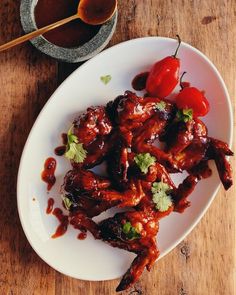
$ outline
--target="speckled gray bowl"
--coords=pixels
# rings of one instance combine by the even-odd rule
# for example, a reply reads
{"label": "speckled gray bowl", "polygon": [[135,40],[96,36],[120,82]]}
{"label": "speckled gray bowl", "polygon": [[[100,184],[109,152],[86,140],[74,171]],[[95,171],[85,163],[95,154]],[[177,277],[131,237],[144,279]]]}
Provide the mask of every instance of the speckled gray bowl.
{"label": "speckled gray bowl", "polygon": [[[97,54],[107,45],[111,38],[115,30],[116,25],[117,21],[117,11],[110,21],[101,26],[100,30],[98,32],[91,40],[84,44],[84,45],[72,48],[63,48],[51,43],[42,36],[32,39],[31,42],[37,49],[46,54],[52,57],[65,62],[74,63],[83,61],[87,60],[91,58]],[[21,21],[24,31],[27,33],[31,32],[37,29],[36,22],[35,24],[34,10],[38,0],[22,0],[20,9]]]}

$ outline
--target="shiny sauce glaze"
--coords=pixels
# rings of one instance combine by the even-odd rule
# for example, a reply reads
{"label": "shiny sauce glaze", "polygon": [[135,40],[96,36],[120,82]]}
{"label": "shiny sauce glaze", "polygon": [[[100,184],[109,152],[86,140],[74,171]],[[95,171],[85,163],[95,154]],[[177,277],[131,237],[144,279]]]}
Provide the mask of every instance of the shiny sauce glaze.
{"label": "shiny sauce glaze", "polygon": [[86,239],[87,235],[87,233],[86,232],[82,232],[80,233],[79,233],[77,237],[79,240],[83,240]]}
{"label": "shiny sauce glaze", "polygon": [[62,142],[63,145],[56,147],[54,150],[55,155],[60,156],[64,155],[66,151],[66,146],[68,141],[67,134],[65,133],[63,133],[61,134]]}
{"label": "shiny sauce glaze", "polygon": [[54,151],[55,155],[59,156],[63,156],[65,154],[66,150],[66,146],[64,145],[62,146],[60,146],[54,149]]}
{"label": "shiny sauce glaze", "polygon": [[54,203],[54,199],[53,198],[49,198],[48,200],[47,209],[46,207],[46,212],[47,214],[51,214],[53,210]]}
{"label": "shiny sauce glaze", "polygon": [[[93,38],[98,32],[101,26],[100,25],[96,26],[86,24],[79,19],[70,22],[43,35],[45,38],[52,43],[58,46],[69,48],[77,47],[84,44]],[[38,28],[48,25],[65,18],[73,15],[77,13],[78,4],[81,1],[77,0],[38,0],[35,9],[35,21]]]}
{"label": "shiny sauce glaze", "polygon": [[68,141],[68,138],[66,133],[62,133],[61,136],[62,140],[62,144],[65,145],[67,145]]}
{"label": "shiny sauce glaze", "polygon": [[46,160],[44,164],[44,169],[41,174],[41,177],[43,181],[47,183],[47,190],[50,191],[52,187],[55,183],[56,182],[56,178],[54,174],[55,174],[56,166],[56,160],[53,158],[51,157],[47,159]]}
{"label": "shiny sauce glaze", "polygon": [[207,161],[203,161],[201,162],[197,165],[194,167],[189,171],[188,172],[199,177],[200,178],[207,178],[211,176],[212,174],[212,170],[209,168],[208,163]]}
{"label": "shiny sauce glaze", "polygon": [[69,216],[64,215],[62,210],[59,208],[55,208],[52,212],[53,215],[57,218],[60,223],[55,232],[51,237],[53,238],[57,238],[65,234],[67,230],[69,222],[68,217]]}
{"label": "shiny sauce glaze", "polygon": [[147,78],[149,74],[149,72],[145,72],[141,73],[135,76],[133,80],[132,81],[132,86],[134,90],[139,91],[144,90],[146,88],[146,84]]}

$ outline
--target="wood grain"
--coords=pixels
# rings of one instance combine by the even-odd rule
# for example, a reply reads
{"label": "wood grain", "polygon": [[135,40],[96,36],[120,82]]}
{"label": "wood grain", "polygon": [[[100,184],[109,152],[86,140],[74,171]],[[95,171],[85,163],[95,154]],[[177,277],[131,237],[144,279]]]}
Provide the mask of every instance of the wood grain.
{"label": "wood grain", "polygon": [[[30,129],[39,112],[56,87],[79,65],[71,65],[59,63],[40,53],[28,44],[22,46],[0,54],[0,189],[1,195],[0,218],[0,294],[38,295],[68,295],[72,294],[99,295],[115,294],[115,290],[118,280],[106,282],[89,282],[72,279],[58,273],[48,266],[37,256],[28,243],[21,228],[17,212],[16,201],[16,181],[17,171],[22,150]],[[140,281],[128,291],[121,293],[125,295],[157,294],[166,295],[236,295],[235,284],[235,240],[236,192],[234,186],[227,194],[221,188],[215,200],[202,220],[189,236],[174,250],[155,265],[151,273],[145,272]],[[110,46],[129,39],[144,36],[153,36],[157,35],[174,37],[178,32],[182,39],[196,47],[206,54],[218,68],[226,83],[233,103],[235,118],[236,75],[236,3],[232,0],[174,0],[167,1],[145,0],[120,0],[119,5],[119,19],[117,29]],[[7,0],[0,0],[0,45],[23,34],[19,20],[19,1]],[[235,158],[231,162],[235,169]]]}

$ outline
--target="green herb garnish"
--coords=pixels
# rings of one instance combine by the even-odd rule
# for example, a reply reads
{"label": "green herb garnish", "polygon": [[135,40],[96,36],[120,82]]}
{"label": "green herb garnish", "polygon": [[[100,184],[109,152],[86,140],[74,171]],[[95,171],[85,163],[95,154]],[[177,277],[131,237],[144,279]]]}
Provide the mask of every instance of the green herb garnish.
{"label": "green herb garnish", "polygon": [[162,182],[154,182],[151,189],[153,196],[153,201],[155,204],[156,209],[160,211],[160,212],[164,212],[168,210],[171,205],[172,207],[172,200],[170,195],[171,190],[168,184],[165,183],[161,181]]}
{"label": "green herb garnish", "polygon": [[191,121],[193,118],[193,110],[191,109],[181,109],[183,110],[178,110],[176,116],[176,117],[178,121],[182,121],[186,123],[187,122]]}
{"label": "green herb garnish", "polygon": [[69,159],[74,161],[76,163],[82,163],[85,159],[87,155],[87,151],[83,148],[83,144],[81,143],[79,143],[78,137],[72,133],[73,125],[69,130],[67,134],[67,141],[68,141],[66,150],[65,157]]}
{"label": "green herb garnish", "polygon": [[166,103],[163,101],[159,101],[161,102],[156,103],[155,107],[157,107],[155,108],[162,112],[163,111],[165,111]]}
{"label": "green herb garnish", "polygon": [[106,76],[101,76],[100,79],[106,86],[111,80],[112,79],[111,75],[104,75]]}
{"label": "green herb garnish", "polygon": [[62,199],[64,203],[66,209],[69,211],[70,209],[73,204],[73,203],[68,197],[64,196],[62,196]]}
{"label": "green herb garnish", "polygon": [[141,154],[137,154],[134,158],[134,160],[137,165],[140,169],[142,173],[147,174],[148,170],[149,167],[156,162],[156,158],[155,157],[150,155],[150,153],[139,153]]}
{"label": "green herb garnish", "polygon": [[136,228],[132,226],[130,222],[127,222],[123,225],[122,230],[123,232],[129,240],[133,240],[139,238],[141,237],[139,236],[141,236],[139,232]]}

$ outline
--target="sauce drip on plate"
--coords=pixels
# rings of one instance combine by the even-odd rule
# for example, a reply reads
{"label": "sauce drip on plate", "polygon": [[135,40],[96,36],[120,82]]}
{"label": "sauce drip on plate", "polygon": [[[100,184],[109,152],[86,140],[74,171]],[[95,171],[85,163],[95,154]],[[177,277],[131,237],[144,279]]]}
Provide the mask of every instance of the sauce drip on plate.
{"label": "sauce drip on plate", "polygon": [[62,146],[58,146],[60,147],[55,148],[54,152],[57,156],[61,156],[65,154],[66,150],[66,146],[64,145]]}
{"label": "sauce drip on plate", "polygon": [[47,159],[46,160],[44,164],[44,169],[41,174],[41,177],[43,181],[47,183],[47,189],[49,192],[54,184],[55,184],[56,180],[54,173],[55,173],[56,167],[56,160],[53,158],[51,157]]}
{"label": "sauce drip on plate", "polygon": [[86,239],[87,235],[87,233],[86,232],[82,232],[80,233],[79,233],[77,237],[79,240],[83,240]]}
{"label": "sauce drip on plate", "polygon": [[146,83],[149,72],[145,72],[141,73],[135,76],[133,80],[132,81],[132,86],[134,90],[140,91],[145,89],[146,87]]}
{"label": "sauce drip on plate", "polygon": [[48,204],[46,209],[46,213],[48,214],[51,214],[53,210],[54,203],[54,199],[53,198],[49,198],[48,200]]}
{"label": "sauce drip on plate", "polygon": [[68,142],[68,138],[66,133],[62,133],[61,136],[62,140],[62,144],[64,145],[60,146],[59,146],[54,149],[54,153],[58,156],[61,156],[65,154],[66,150],[66,146]]}
{"label": "sauce drip on plate", "polygon": [[65,234],[67,230],[69,222],[68,217],[69,216],[64,215],[62,210],[59,208],[55,208],[52,213],[58,219],[60,223],[56,230],[56,231],[52,236],[52,238],[57,238]]}
{"label": "sauce drip on plate", "polygon": [[[79,19],[70,22],[43,35],[45,38],[52,43],[58,46],[69,48],[77,47],[84,44],[93,38],[98,32],[101,26],[99,25],[95,26],[86,24]],[[73,15],[77,13],[78,4],[81,1],[77,0],[38,0],[37,4],[35,8],[35,21],[38,28],[48,25],[65,18]]]}

